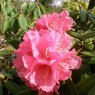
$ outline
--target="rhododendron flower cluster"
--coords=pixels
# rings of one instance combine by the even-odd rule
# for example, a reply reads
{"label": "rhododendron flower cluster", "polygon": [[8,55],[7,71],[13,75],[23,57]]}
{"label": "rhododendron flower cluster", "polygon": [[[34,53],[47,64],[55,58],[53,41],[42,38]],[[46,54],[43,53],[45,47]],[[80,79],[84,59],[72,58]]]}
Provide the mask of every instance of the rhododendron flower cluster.
{"label": "rhododendron flower cluster", "polygon": [[36,21],[35,27],[31,29],[27,32],[24,34],[23,41],[20,43],[19,48],[14,52],[17,54],[17,58],[13,62],[16,69],[18,73],[18,75],[31,89],[38,90],[39,95],[53,95],[53,92],[57,92],[55,93],[58,94],[58,89],[60,86],[60,81],[64,81],[71,77],[73,68],[74,69],[79,69],[82,59],[76,54],[76,50],[74,49],[71,50],[72,44],[72,37],[66,33],[68,32],[66,31],[70,30],[73,24],[73,21],[71,17],[70,19],[68,12],[66,11],[64,11],[60,13],[61,14],[56,13],[45,15],[38,19]]}

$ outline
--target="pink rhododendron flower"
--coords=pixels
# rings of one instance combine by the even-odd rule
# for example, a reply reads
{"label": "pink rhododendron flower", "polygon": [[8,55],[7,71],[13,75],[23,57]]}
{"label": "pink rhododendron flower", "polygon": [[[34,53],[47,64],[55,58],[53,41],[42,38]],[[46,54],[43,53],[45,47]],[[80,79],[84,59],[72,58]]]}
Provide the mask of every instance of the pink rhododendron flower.
{"label": "pink rhododendron flower", "polygon": [[45,15],[41,18],[36,21],[36,23],[35,27],[24,34],[23,41],[24,42],[20,43],[19,48],[14,52],[17,54],[17,58],[13,62],[16,69],[18,73],[18,75],[24,82],[25,80],[26,85],[30,87],[31,89],[38,90],[39,95],[53,95],[53,92],[57,92],[55,93],[58,94],[58,90],[60,85],[60,81],[64,81],[71,77],[73,68],[74,69],[79,69],[80,66],[82,62],[82,60],[78,55],[77,57],[76,50],[74,49],[70,50],[70,49],[72,45],[72,37],[67,34],[66,31],[71,29],[73,22],[73,21],[69,16],[68,12],[66,11],[64,11],[59,14],[55,13],[47,15]]}

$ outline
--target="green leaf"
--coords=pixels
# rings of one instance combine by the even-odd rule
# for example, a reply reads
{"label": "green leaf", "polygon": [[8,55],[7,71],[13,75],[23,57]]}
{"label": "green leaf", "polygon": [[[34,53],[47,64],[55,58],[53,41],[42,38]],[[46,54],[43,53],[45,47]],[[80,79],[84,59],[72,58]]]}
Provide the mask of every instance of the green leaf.
{"label": "green leaf", "polygon": [[8,49],[9,50],[0,50],[0,56],[4,56],[3,57],[7,56],[12,53],[12,50]]}
{"label": "green leaf", "polygon": [[66,83],[66,84],[68,88],[69,93],[67,94],[72,95],[80,95],[79,91],[78,90],[74,84],[71,80],[67,80]]}
{"label": "green leaf", "polygon": [[35,5],[37,4],[33,2],[29,2],[29,6],[28,11],[30,12],[34,12],[34,10],[35,10],[37,5]]}
{"label": "green leaf", "polygon": [[95,54],[94,57],[92,57],[88,63],[89,64],[95,64]]}
{"label": "green leaf", "polygon": [[12,77],[12,74],[8,73],[4,73],[4,77],[8,77],[8,78]]}
{"label": "green leaf", "polygon": [[0,95],[3,95],[3,90],[1,82],[0,85]]}
{"label": "green leaf", "polygon": [[82,40],[80,36],[80,33],[75,32],[71,31],[67,33],[74,37],[79,39]]}
{"label": "green leaf", "polygon": [[70,80],[64,81],[66,82],[61,83],[59,90],[60,95],[80,95],[80,94],[74,83],[73,84],[72,80],[68,79]]}
{"label": "green leaf", "polygon": [[81,52],[81,53],[87,56],[94,57],[95,57],[95,52],[92,52],[85,51]]}
{"label": "green leaf", "polygon": [[43,14],[46,14],[46,10],[44,6],[41,4],[40,3],[40,8]]}
{"label": "green leaf", "polygon": [[13,32],[16,33],[17,32],[19,28],[19,24],[18,19],[14,19],[12,27],[13,28]]}
{"label": "green leaf", "polygon": [[4,5],[2,3],[1,5],[3,13],[3,14],[6,20],[8,17],[7,12]]}
{"label": "green leaf", "polygon": [[21,6],[22,11],[25,13],[29,10],[27,10],[28,8],[28,3],[26,2],[24,2]]}
{"label": "green leaf", "polygon": [[18,18],[19,24],[22,29],[25,30],[28,28],[28,24],[26,19],[24,15],[22,14],[20,14]]}
{"label": "green leaf", "polygon": [[93,87],[92,87],[90,91],[89,91],[87,95],[95,95],[95,86]]}
{"label": "green leaf", "polygon": [[89,32],[83,35],[79,36],[79,39],[80,37],[83,41],[84,40],[95,37],[95,31],[89,31]]}
{"label": "green leaf", "polygon": [[5,20],[3,27],[3,32],[7,31],[7,30],[9,27],[9,20]]}
{"label": "green leaf", "polygon": [[37,92],[30,90],[24,90],[19,92],[15,95],[31,95],[32,92],[33,95],[37,95]]}
{"label": "green leaf", "polygon": [[95,79],[95,73],[91,75],[90,76],[90,77],[83,80],[76,84],[77,87],[80,88],[84,85],[88,83],[92,80]]}
{"label": "green leaf", "polygon": [[87,39],[84,41],[83,42],[84,47],[88,50],[92,51],[94,49],[94,45],[92,41],[92,38],[88,39]]}
{"label": "green leaf", "polygon": [[90,80],[87,84],[83,85],[79,90],[81,95],[87,95],[87,94],[91,88],[95,85],[95,78],[94,80]]}
{"label": "green leaf", "polygon": [[8,90],[14,95],[18,95],[16,94],[22,90],[20,86],[19,87],[16,83],[9,81],[7,81],[4,85],[8,88],[6,89],[10,89]]}
{"label": "green leaf", "polygon": [[74,37],[80,39],[78,40],[82,40],[82,41],[87,39],[95,37],[95,31],[89,31],[89,32],[82,35],[80,35],[80,33],[75,32],[71,31],[67,33]]}
{"label": "green leaf", "polygon": [[18,15],[18,13],[14,13],[16,14],[12,14],[12,16],[8,19],[11,21],[17,17]]}
{"label": "green leaf", "polygon": [[76,86],[79,91],[81,95],[87,95],[87,94],[90,90],[95,84],[95,74],[94,74],[89,77],[90,78],[85,79],[77,84],[76,85]]}
{"label": "green leaf", "polygon": [[9,42],[14,48],[18,48],[20,41],[15,39],[11,40]]}
{"label": "green leaf", "polygon": [[34,12],[34,19],[37,20],[35,19],[39,18],[39,13],[37,7]]}
{"label": "green leaf", "polygon": [[42,15],[39,5],[38,7],[37,10],[38,8],[39,17],[43,16]]}
{"label": "green leaf", "polygon": [[85,22],[86,20],[87,14],[86,10],[82,9],[80,11],[80,17],[82,22]]}
{"label": "green leaf", "polygon": [[88,13],[88,17],[93,24],[95,25],[95,20],[93,16],[89,11]]}
{"label": "green leaf", "polygon": [[8,2],[6,7],[6,11],[8,15],[10,14],[13,9],[13,8],[12,4]]}

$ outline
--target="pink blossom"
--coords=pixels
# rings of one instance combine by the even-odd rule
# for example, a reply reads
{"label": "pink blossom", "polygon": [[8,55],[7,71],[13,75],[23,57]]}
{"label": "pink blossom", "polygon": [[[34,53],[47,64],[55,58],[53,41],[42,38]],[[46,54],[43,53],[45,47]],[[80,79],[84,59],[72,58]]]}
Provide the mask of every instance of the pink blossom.
{"label": "pink blossom", "polygon": [[42,29],[47,30],[51,30],[52,29],[57,31],[60,32],[61,30],[64,31],[70,30],[73,24],[73,19],[70,17],[69,16],[68,10],[67,12],[66,10],[60,13],[61,14],[55,13],[42,16],[42,18],[41,19],[37,19],[36,23],[36,27],[38,30]]}
{"label": "pink blossom", "polygon": [[59,95],[58,90],[60,85],[60,81],[64,81],[71,77],[73,68],[74,69],[79,69],[80,66],[82,62],[82,59],[78,56],[77,55],[75,49],[71,50],[70,49],[72,45],[72,37],[67,34],[66,31],[71,29],[72,23],[73,25],[73,21],[69,16],[69,15],[67,11],[63,11],[63,12],[59,14],[55,13],[53,14],[45,15],[40,19],[37,20],[36,23],[35,27],[24,34],[23,41],[24,42],[20,43],[19,48],[14,52],[17,54],[17,58],[13,62],[16,69],[18,73],[18,75],[24,82],[25,80],[26,85],[32,89],[37,90],[38,90],[39,95],[53,95],[53,92],[55,92]]}

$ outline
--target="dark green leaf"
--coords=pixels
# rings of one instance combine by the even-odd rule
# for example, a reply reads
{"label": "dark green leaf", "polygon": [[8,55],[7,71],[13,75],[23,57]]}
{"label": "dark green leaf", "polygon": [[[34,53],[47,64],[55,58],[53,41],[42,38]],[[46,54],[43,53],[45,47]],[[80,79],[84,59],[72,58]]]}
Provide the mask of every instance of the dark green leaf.
{"label": "dark green leaf", "polygon": [[16,83],[9,81],[8,81],[4,84],[7,88],[13,95],[18,95],[16,94],[22,90],[20,86],[19,87]]}
{"label": "dark green leaf", "polygon": [[10,40],[9,42],[14,48],[18,48],[20,42],[19,41],[14,39],[15,40]]}
{"label": "dark green leaf", "polygon": [[81,95],[87,95],[87,94],[90,90],[95,84],[95,79],[93,80],[91,80],[80,88],[79,90]]}
{"label": "dark green leaf", "polygon": [[68,90],[70,95],[80,95],[79,91],[78,90],[74,84],[71,80],[67,80],[66,83],[67,87],[68,85]]}
{"label": "dark green leaf", "polygon": [[91,22],[95,25],[95,20],[92,14],[88,12],[88,16]]}
{"label": "dark green leaf", "polygon": [[3,90],[1,82],[0,85],[0,95],[3,95]]}
{"label": "dark green leaf", "polygon": [[19,92],[15,95],[31,95],[32,92],[32,95],[37,95],[37,92],[36,91],[28,90],[24,90]]}
{"label": "dark green leaf", "polygon": [[95,86],[93,87],[92,87],[90,91],[89,91],[87,95],[95,95]]}
{"label": "dark green leaf", "polygon": [[82,40],[80,36],[80,33],[75,32],[71,31],[67,33],[71,34],[70,35],[81,40]]}
{"label": "dark green leaf", "polygon": [[12,77],[12,74],[8,73],[4,73],[4,77]]}
{"label": "dark green leaf", "polygon": [[79,91],[78,90],[74,84],[71,80],[67,80],[67,81],[64,82],[66,83],[61,83],[59,90],[60,94],[61,95],[80,95]]}
{"label": "dark green leaf", "polygon": [[79,38],[81,38],[83,40],[89,39],[90,38],[95,37],[95,31],[91,31],[83,35],[79,36]]}
{"label": "dark green leaf", "polygon": [[76,86],[78,89],[81,95],[87,95],[87,94],[91,88],[95,85],[95,74],[94,74],[89,77],[90,78],[85,79],[77,84]]}
{"label": "dark green leaf", "polygon": [[82,9],[80,11],[80,17],[82,22],[85,22],[86,21],[86,17],[87,13],[86,10]]}
{"label": "dark green leaf", "polygon": [[94,57],[90,58],[92,59],[87,63],[90,64],[95,64],[95,54]]}
{"label": "dark green leaf", "polygon": [[80,35],[80,33],[75,32],[71,31],[67,33],[71,34],[70,35],[81,40],[84,40],[95,37],[95,31],[89,31],[89,32],[82,35]]}
{"label": "dark green leaf", "polygon": [[13,27],[12,25],[13,31],[15,34],[17,32],[19,28],[19,24],[18,19],[15,19],[13,22]]}

